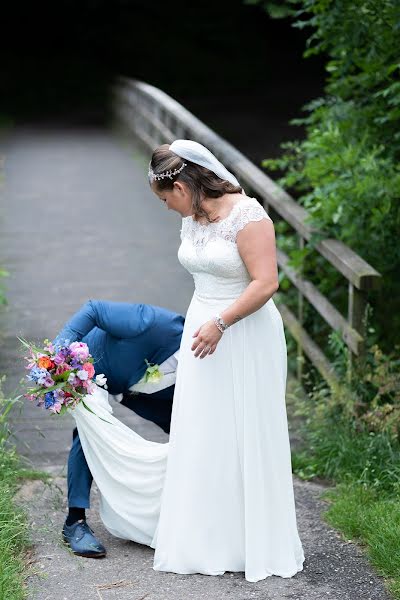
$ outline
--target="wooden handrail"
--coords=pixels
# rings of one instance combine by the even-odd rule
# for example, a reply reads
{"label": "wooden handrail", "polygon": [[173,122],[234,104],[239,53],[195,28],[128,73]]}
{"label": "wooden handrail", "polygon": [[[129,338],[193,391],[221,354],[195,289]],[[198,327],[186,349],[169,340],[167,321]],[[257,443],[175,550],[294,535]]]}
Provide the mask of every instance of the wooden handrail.
{"label": "wooden handrail", "polygon": [[[237,177],[242,184],[249,187],[257,196],[266,209],[270,207],[296,231],[301,246],[319,232],[310,225],[308,212],[261,170],[237,149],[210,128],[178,102],[161,90],[145,82],[119,76],[113,89],[115,113],[119,121],[150,150],[163,143],[170,143],[177,138],[194,139],[209,148]],[[335,375],[325,356],[302,326],[302,302],[304,297],[315,308],[332,329],[341,333],[343,339],[353,354],[358,355],[362,351],[364,339],[363,320],[366,304],[366,291],[377,288],[381,283],[381,275],[355,252],[339,240],[328,238],[316,242],[313,248],[347,279],[349,299],[347,320],[311,282],[305,280],[289,266],[289,258],[278,249],[278,263],[299,293],[299,319],[281,302],[280,309],[285,324],[297,340],[301,352],[305,353],[328,381],[334,381]]]}

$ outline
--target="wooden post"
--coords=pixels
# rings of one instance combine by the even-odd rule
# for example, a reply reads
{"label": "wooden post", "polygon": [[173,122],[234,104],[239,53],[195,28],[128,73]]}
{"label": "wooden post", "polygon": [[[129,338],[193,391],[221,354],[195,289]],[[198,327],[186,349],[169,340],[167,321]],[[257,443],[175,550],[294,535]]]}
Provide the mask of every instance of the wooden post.
{"label": "wooden post", "polygon": [[[297,346],[297,379],[301,384],[304,370],[304,353],[302,345],[300,341],[298,341]],[[302,326],[304,321],[304,297],[301,291],[298,289],[298,320],[300,325]],[[302,250],[304,249],[304,238],[298,234],[298,241],[299,249]],[[303,266],[300,269],[300,277],[303,272]]]}
{"label": "wooden post", "polygon": [[[367,304],[365,291],[359,290],[349,281],[348,290],[348,321],[351,327],[353,327],[362,337],[365,341],[365,313]],[[349,354],[347,379],[349,383],[351,381],[354,356],[349,348]],[[361,346],[360,353],[363,351]]]}

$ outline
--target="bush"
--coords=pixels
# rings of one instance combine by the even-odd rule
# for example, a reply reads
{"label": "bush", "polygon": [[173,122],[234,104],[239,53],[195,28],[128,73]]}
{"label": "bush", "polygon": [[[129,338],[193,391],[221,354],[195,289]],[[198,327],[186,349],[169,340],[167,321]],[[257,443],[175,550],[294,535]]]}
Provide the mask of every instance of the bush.
{"label": "bush", "polygon": [[[323,53],[327,58],[325,96],[314,100],[304,107],[308,116],[291,122],[305,127],[306,139],[283,143],[283,156],[274,160],[264,160],[263,165],[272,170],[280,169],[284,173],[279,181],[282,186],[290,189],[309,213],[310,222],[321,230],[323,235],[335,237],[346,243],[384,275],[384,292],[373,298],[380,340],[387,350],[397,340],[400,323],[400,282],[398,275],[400,268],[400,247],[398,240],[400,221],[400,56],[398,46],[398,33],[400,29],[400,3],[396,0],[286,0],[286,10],[277,10],[277,4],[267,2],[267,7],[273,16],[291,16],[294,20],[293,26],[299,28],[311,28],[304,57]],[[329,288],[334,292],[335,282],[334,277]],[[331,278],[325,274],[325,287]]]}
{"label": "bush", "polygon": [[331,334],[330,341],[335,357],[335,366],[343,382],[333,390],[319,380],[309,391],[308,395],[297,401],[296,416],[302,416],[303,449],[293,455],[293,468],[299,476],[307,478],[319,476],[341,483],[356,483],[379,492],[394,496],[400,494],[400,362],[394,354],[385,355],[377,344],[370,341],[374,333],[369,326],[370,334],[367,340],[367,348],[364,357],[352,365],[351,378],[348,369],[348,349],[337,334]]}

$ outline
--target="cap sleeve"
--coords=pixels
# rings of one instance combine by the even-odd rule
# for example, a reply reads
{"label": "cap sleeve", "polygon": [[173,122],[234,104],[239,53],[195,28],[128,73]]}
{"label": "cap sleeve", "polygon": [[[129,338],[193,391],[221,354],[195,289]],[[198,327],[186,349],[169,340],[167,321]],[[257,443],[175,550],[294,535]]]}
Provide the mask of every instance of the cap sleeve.
{"label": "cap sleeve", "polygon": [[188,227],[188,219],[184,218],[182,218],[182,220],[180,232],[180,239],[183,240],[185,236],[186,238]]}
{"label": "cap sleeve", "polygon": [[240,202],[240,206],[238,206],[238,210],[235,216],[234,222],[232,224],[232,230],[235,240],[239,231],[241,231],[248,223],[265,219],[272,221],[272,220],[267,213],[261,204],[254,198],[251,198],[247,200]]}

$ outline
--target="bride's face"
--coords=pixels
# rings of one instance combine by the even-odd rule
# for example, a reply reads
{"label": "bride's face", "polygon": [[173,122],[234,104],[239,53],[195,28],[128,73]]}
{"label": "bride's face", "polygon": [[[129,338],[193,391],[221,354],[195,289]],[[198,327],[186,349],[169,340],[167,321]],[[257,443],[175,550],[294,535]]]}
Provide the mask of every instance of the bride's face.
{"label": "bride's face", "polygon": [[155,181],[151,185],[151,189],[163,203],[167,206],[168,210],[172,209],[179,213],[182,217],[189,216],[192,212],[192,204],[190,192],[186,184],[176,181],[173,185],[173,189],[160,191],[157,189]]}

